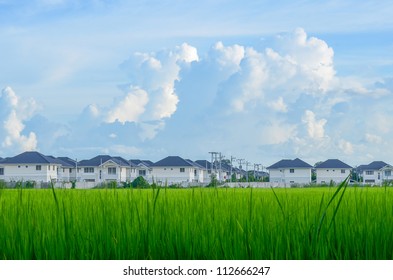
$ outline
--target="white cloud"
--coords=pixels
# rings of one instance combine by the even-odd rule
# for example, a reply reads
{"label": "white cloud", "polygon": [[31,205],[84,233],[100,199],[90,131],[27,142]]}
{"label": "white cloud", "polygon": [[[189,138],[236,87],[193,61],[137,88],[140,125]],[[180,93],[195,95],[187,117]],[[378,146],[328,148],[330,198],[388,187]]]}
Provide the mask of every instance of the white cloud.
{"label": "white cloud", "polygon": [[343,154],[349,155],[353,154],[354,150],[353,145],[351,142],[341,139],[338,144],[338,146],[342,151],[343,152],[345,153]]}
{"label": "white cloud", "polygon": [[284,113],[288,111],[287,105],[284,102],[283,98],[281,96],[276,100],[268,103],[268,104],[272,109],[278,112],[284,112]]}
{"label": "white cloud", "polygon": [[324,125],[328,122],[326,121],[328,120],[324,119],[317,120],[314,113],[310,110],[306,110],[302,119],[302,122],[306,124],[307,128],[308,136],[313,139],[319,139],[324,137],[325,136]]}
{"label": "white cloud", "polygon": [[143,114],[145,110],[145,107],[149,100],[147,92],[139,88],[131,88],[131,92],[127,93],[123,100],[119,101],[109,112],[107,116],[106,121],[110,123],[117,121],[123,124],[126,122],[137,122],[141,114]]}
{"label": "white cloud", "polygon": [[35,150],[37,147],[37,140],[35,132],[29,132],[26,136],[23,132],[25,128],[24,121],[29,120],[37,110],[37,105],[33,99],[23,100],[25,99],[20,99],[10,87],[6,87],[2,92],[0,98],[0,109],[3,120],[3,130],[2,134],[3,138],[2,147],[9,149],[13,149],[17,151]]}
{"label": "white cloud", "polygon": [[297,133],[296,125],[288,124],[282,121],[274,120],[269,123],[261,127],[259,132],[259,144],[264,145],[277,145],[285,143],[294,138]]}
{"label": "white cloud", "polygon": [[141,123],[140,126],[141,130],[138,135],[142,141],[150,140],[154,138],[160,130],[163,130],[165,126],[165,122],[161,121],[160,121],[156,123]]}
{"label": "white cloud", "polygon": [[382,142],[382,138],[379,136],[374,134],[366,133],[365,136],[365,138],[368,143],[377,144],[381,144]]}
{"label": "white cloud", "polygon": [[236,44],[232,46],[224,46],[224,45],[221,41],[219,42],[218,42],[213,46],[211,56],[216,57],[216,59],[218,63],[222,69],[232,69],[230,70],[235,71],[239,70],[239,67],[241,62],[245,55],[245,48],[242,46]]}

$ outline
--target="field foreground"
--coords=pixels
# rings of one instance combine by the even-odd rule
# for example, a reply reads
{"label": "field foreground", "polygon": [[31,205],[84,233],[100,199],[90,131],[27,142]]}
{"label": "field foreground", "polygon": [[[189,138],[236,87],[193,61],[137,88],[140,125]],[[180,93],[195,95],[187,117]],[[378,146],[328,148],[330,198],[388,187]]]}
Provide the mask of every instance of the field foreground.
{"label": "field foreground", "polygon": [[286,260],[317,259],[393,259],[393,188],[369,188],[351,187],[339,189],[323,188],[291,189],[158,189],[56,190],[0,190],[0,259],[115,259],[238,259],[282,259]]}

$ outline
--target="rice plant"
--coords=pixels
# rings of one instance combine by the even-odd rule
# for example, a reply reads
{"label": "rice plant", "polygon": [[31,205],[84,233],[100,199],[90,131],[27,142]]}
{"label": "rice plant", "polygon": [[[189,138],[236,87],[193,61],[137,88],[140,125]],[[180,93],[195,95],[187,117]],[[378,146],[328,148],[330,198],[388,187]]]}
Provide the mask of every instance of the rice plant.
{"label": "rice plant", "polygon": [[179,189],[162,188],[146,189],[97,189],[89,190],[67,189],[0,189],[0,259],[138,259],[282,259],[286,260],[317,259],[393,259],[393,188],[367,188],[340,186],[336,187],[280,189],[255,189],[201,188]]}

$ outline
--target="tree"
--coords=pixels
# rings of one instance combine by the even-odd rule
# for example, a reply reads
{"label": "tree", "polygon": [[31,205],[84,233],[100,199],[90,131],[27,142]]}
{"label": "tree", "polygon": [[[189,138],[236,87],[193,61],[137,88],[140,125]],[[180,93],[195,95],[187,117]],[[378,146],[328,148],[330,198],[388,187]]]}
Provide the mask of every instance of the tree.
{"label": "tree", "polygon": [[133,182],[131,184],[133,188],[149,188],[150,186],[148,182],[141,176],[140,176],[133,180]]}

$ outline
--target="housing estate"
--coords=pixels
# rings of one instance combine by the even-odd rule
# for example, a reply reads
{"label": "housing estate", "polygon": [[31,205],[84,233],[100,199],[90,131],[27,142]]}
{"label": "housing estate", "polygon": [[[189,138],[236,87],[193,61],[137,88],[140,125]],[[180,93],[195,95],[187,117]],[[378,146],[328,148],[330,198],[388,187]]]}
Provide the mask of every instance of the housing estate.
{"label": "housing estate", "polygon": [[[79,161],[66,157],[57,157],[45,155],[35,151],[28,151],[12,157],[0,158],[0,180],[8,182],[27,181],[44,182],[42,183],[55,182],[59,186],[67,185],[68,188],[71,182],[80,182],[80,187],[92,187],[101,183],[115,181],[119,183],[124,182],[130,182],[140,176],[144,177],[149,183],[154,182],[161,185],[167,185],[178,184],[183,186],[196,185],[205,185],[210,183],[213,175],[221,182],[229,181],[232,177],[238,180],[247,177],[248,172],[239,167],[232,166],[226,161],[212,163],[206,160],[200,160],[194,161],[177,156],[168,156],[154,163],[152,161],[135,159],[127,160],[119,156],[101,155],[92,158]],[[270,173],[257,170],[250,170],[255,177],[261,180],[268,175],[271,183],[280,185],[307,184],[311,183],[313,166],[298,158],[295,159],[283,159],[266,168]],[[329,159],[315,166],[316,184],[342,183],[351,173],[352,167],[338,159]],[[356,178],[361,178],[363,184],[381,185],[385,182],[393,181],[393,166],[382,161],[374,161],[366,165],[360,165],[354,169]]]}

